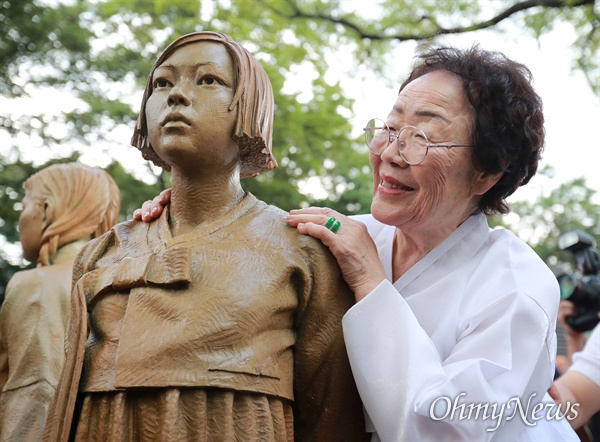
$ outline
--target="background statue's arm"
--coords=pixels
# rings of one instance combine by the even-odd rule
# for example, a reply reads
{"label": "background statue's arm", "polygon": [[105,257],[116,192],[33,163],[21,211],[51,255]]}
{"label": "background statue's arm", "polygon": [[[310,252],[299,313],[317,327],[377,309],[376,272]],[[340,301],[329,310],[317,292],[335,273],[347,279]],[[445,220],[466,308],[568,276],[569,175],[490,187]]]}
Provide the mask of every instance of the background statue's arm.
{"label": "background statue's arm", "polygon": [[8,359],[8,378],[0,398],[0,440],[36,441],[40,438],[46,419],[49,405],[53,398],[64,359],[63,344],[64,334],[63,313],[57,300],[53,299],[53,281],[45,281],[37,269],[23,273],[17,273],[8,285],[6,300],[2,308],[2,337],[4,350]]}

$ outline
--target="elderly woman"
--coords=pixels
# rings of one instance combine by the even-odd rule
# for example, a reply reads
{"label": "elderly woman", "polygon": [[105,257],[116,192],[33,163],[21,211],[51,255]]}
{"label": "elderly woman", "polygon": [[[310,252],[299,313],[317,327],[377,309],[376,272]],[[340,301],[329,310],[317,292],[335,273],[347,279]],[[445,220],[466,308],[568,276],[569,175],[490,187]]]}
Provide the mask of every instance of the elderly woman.
{"label": "elderly woman", "polygon": [[72,267],[76,254],[89,239],[102,235],[114,225],[118,217],[120,196],[116,184],[106,172],[77,163],[50,166],[31,176],[25,183],[25,196],[22,202],[23,208],[19,221],[19,232],[25,260],[37,263],[37,268],[17,272],[8,283],[5,300],[0,311],[0,434],[1,441],[39,441],[45,423],[48,409],[56,389],[64,361],[64,336],[70,305]]}
{"label": "elderly woman", "polygon": [[176,39],[160,55],[149,75],[136,130],[132,143],[157,164],[172,171],[172,202],[155,224],[129,222],[121,224],[83,249],[74,271],[75,290],[67,359],[51,420],[45,431],[46,440],[68,440],[127,441],[213,441],[366,440],[361,406],[344,347],[340,318],[354,302],[331,253],[318,241],[300,234],[286,224],[286,214],[243,191],[240,180],[276,166],[271,150],[273,99],[270,81],[257,60],[227,36],[211,32],[199,32]]}
{"label": "elderly woman", "polygon": [[[556,348],[555,327],[559,296],[558,284],[550,270],[528,246],[505,229],[490,230],[485,216],[509,212],[505,199],[534,176],[544,141],[542,102],[532,87],[530,70],[500,54],[475,48],[464,50],[441,47],[424,54],[403,85],[387,120],[372,119],[364,129],[374,177],[372,214],[349,218],[325,207],[291,211],[287,222],[304,234],[320,239],[336,257],[343,275],[355,295],[356,303],[343,318],[344,335],[353,374],[366,410],[368,430],[374,432],[373,440],[389,441],[578,440],[565,419],[557,419],[557,409],[546,392],[552,383]],[[148,220],[159,214],[170,193],[166,192],[152,202],[145,203],[138,217]]]}
{"label": "elderly woman", "polygon": [[287,221],[302,233],[318,238],[333,252],[357,302],[343,318],[343,331],[354,377],[370,421],[369,426],[383,441],[442,440],[577,440],[564,419],[558,421],[550,398],[542,399],[552,382],[556,347],[555,326],[559,297],[557,282],[549,269],[527,245],[505,229],[489,229],[485,216],[508,213],[505,199],[534,176],[544,141],[542,102],[531,85],[529,69],[501,55],[474,47],[467,50],[436,48],[424,54],[402,85],[393,108],[385,120],[372,119],[365,129],[374,181],[371,214],[351,219],[324,207],[292,211]]}

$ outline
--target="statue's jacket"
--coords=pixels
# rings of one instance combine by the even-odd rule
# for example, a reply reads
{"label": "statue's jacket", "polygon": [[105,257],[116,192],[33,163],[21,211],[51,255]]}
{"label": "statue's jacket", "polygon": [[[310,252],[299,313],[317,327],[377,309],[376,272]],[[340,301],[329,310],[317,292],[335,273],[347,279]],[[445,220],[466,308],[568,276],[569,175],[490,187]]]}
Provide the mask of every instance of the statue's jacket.
{"label": "statue's jacket", "polygon": [[193,387],[241,390],[279,397],[293,402],[296,434],[316,440],[331,430],[343,439],[345,426],[354,439],[363,439],[362,409],[347,360],[341,329],[341,318],[353,302],[353,297],[342,279],[334,259],[320,242],[300,234],[285,223],[286,212],[261,202],[248,193],[236,208],[222,219],[200,225],[192,233],[171,237],[168,207],[157,221],[149,224],[132,221],[123,223],[87,245],[76,260],[73,277],[72,314],[67,337],[67,360],[46,433],[47,440],[67,440],[77,394],[162,387]]}
{"label": "statue's jacket", "polygon": [[58,384],[64,361],[65,329],[70,308],[72,266],[76,255],[86,240],[78,240],[60,247],[50,265],[20,271],[15,273],[7,285],[5,299],[0,312],[0,441],[39,442],[44,427],[49,407]]}

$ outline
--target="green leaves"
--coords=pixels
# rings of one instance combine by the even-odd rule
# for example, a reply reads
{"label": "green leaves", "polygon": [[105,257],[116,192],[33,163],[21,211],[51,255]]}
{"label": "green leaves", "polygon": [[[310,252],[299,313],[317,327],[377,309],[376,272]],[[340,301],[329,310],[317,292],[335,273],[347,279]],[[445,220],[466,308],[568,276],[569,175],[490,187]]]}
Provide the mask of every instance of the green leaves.
{"label": "green leaves", "polygon": [[[0,108],[0,134],[2,141],[0,160],[0,234],[10,243],[17,241],[15,203],[21,199],[20,186],[27,176],[47,164],[29,164],[14,154],[25,145],[43,146],[57,150],[62,144],[80,152],[96,148],[99,141],[108,140],[118,149],[128,148],[131,131],[138,113],[144,82],[157,55],[172,39],[200,29],[226,33],[249,49],[262,63],[272,81],[276,103],[273,150],[281,167],[264,175],[243,181],[245,188],[266,201],[286,209],[307,205],[326,205],[347,213],[368,212],[371,196],[371,178],[365,146],[352,135],[353,102],[327,73],[337,67],[334,55],[343,48],[349,71],[374,71],[383,82],[400,80],[389,76],[389,65],[400,62],[389,55],[404,41],[416,41],[425,45],[445,35],[492,27],[507,19],[539,36],[560,22],[572,23],[577,33],[573,65],[584,71],[590,84],[600,93],[599,36],[600,18],[592,0],[566,0],[562,2],[489,1],[387,0],[376,2],[349,2],[342,0],[233,0],[225,1],[195,0],[4,0],[0,5],[0,94],[6,98],[27,96],[42,97],[46,90],[58,91],[81,100],[77,106],[65,107],[63,102],[53,103],[57,113],[45,113],[34,105],[23,116],[7,105]],[[567,190],[579,189],[583,199],[575,203],[572,193],[555,193],[542,202],[543,214],[515,203],[515,210],[528,222],[548,216],[565,225],[588,219],[594,208],[585,205],[585,182],[571,182]],[[166,176],[156,177],[148,166],[147,180],[157,184],[147,185],[133,176],[131,166],[109,165],[122,187],[125,214],[168,185]],[[562,213],[550,202],[564,199],[574,205]],[[116,133],[128,134],[115,142]],[[557,236],[554,231],[546,232],[549,239]],[[0,256],[0,275],[4,264]],[[121,132],[125,124],[130,130]]]}
{"label": "green leaves", "polygon": [[[515,201],[510,204],[513,214],[496,220],[494,224],[505,225],[515,232],[533,248],[543,260],[550,264],[555,264],[559,262],[570,262],[572,258],[570,254],[558,250],[557,242],[560,234],[573,229],[583,230],[595,237],[596,241],[600,244],[600,207],[594,201],[595,190],[591,189],[587,186],[586,179],[582,177],[571,180],[562,184],[548,193],[541,193],[535,201]],[[543,177],[551,177],[552,169],[546,168],[539,173]]]}

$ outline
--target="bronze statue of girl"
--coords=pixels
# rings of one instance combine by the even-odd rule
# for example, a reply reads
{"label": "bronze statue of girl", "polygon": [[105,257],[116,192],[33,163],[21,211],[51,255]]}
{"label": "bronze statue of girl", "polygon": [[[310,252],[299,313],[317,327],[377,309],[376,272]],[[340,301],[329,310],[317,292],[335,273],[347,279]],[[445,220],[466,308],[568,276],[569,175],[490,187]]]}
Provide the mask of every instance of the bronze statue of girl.
{"label": "bronze statue of girl", "polygon": [[69,333],[69,351],[59,390],[45,434],[46,440],[108,440],[231,441],[366,440],[362,410],[345,351],[340,319],[354,301],[331,254],[318,241],[302,235],[286,224],[286,213],[259,200],[244,191],[239,180],[276,167],[271,148],[273,97],[270,82],[261,65],[249,52],[225,35],[200,31],[177,39],[159,56],[149,76],[132,143],[149,159],[172,172],[172,202],[156,222],[149,224],[133,221],[120,224],[101,238],[90,243],[80,255],[74,270],[73,312]]}

